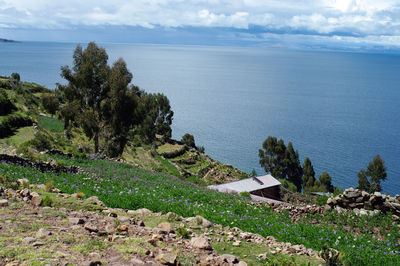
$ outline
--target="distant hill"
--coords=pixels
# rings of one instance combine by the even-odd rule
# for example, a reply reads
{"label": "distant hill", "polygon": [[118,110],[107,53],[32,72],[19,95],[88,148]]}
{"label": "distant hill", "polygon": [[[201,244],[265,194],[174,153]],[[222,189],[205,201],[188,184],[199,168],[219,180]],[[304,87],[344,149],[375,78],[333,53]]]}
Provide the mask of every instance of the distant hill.
{"label": "distant hill", "polygon": [[5,39],[0,38],[0,43],[5,42],[15,42],[17,41]]}

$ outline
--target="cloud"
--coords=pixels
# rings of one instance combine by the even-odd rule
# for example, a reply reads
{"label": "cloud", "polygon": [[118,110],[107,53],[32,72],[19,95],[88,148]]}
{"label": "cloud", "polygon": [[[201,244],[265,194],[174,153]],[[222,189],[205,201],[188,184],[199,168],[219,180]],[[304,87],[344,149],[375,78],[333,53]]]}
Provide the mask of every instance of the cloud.
{"label": "cloud", "polygon": [[280,31],[321,36],[338,36],[360,38],[367,40],[373,40],[377,38],[383,41],[396,39],[400,34],[400,1],[396,0],[264,0],[139,0],[132,1],[124,0],[107,1],[103,0],[57,0],[0,0],[0,28],[64,29],[78,28],[82,26],[138,26],[147,28],[162,27],[171,28],[194,27],[221,27],[237,29],[250,29],[256,27],[263,30],[276,32]]}

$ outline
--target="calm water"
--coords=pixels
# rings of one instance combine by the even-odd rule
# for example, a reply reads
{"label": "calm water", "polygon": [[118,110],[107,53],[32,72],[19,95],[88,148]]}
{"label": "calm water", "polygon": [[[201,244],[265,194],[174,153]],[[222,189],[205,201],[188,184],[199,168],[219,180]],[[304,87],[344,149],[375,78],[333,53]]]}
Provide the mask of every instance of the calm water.
{"label": "calm water", "polygon": [[[263,173],[258,163],[258,151],[264,139],[271,135],[292,142],[303,160],[305,156],[310,157],[317,173],[328,170],[335,185],[346,187],[357,185],[357,172],[368,164],[375,154],[380,154],[385,159],[388,172],[387,181],[383,183],[384,192],[400,193],[400,56],[330,52],[312,52],[281,50],[264,50],[247,48],[128,45],[105,44],[112,62],[123,56],[134,75],[134,83],[150,92],[163,92],[169,97],[174,111],[173,136],[179,139],[186,132],[193,134],[198,145],[202,145],[212,157],[248,172],[255,168],[259,174]],[[19,43],[15,44],[0,44],[0,75],[9,75],[13,72],[19,72],[23,80],[33,81],[54,89],[56,82],[63,82],[59,75],[61,65],[71,65],[74,44],[36,43]]]}

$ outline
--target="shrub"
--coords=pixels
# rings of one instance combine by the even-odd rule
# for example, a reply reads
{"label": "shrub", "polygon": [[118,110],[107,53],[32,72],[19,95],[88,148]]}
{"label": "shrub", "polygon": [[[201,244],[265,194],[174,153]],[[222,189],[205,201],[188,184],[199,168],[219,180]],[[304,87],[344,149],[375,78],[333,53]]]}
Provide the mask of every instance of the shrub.
{"label": "shrub", "polygon": [[23,188],[29,188],[30,186],[30,182],[26,180],[23,180],[22,185]]}
{"label": "shrub", "polygon": [[11,76],[11,78],[18,82],[20,82],[20,74],[18,73],[12,73]]}
{"label": "shrub", "polygon": [[46,95],[42,97],[42,104],[45,110],[49,112],[49,113],[53,115],[59,110],[60,104],[60,103],[57,97],[53,95]]}
{"label": "shrub", "polygon": [[189,238],[190,234],[187,230],[187,229],[182,226],[179,226],[177,229],[177,236],[182,238],[187,239]]}
{"label": "shrub", "polygon": [[79,191],[76,193],[78,199],[82,199],[86,196],[85,195],[83,192]]}
{"label": "shrub", "polygon": [[190,147],[196,148],[194,147],[196,147],[195,143],[194,136],[188,133],[187,133],[182,137],[181,142]]}
{"label": "shrub", "polygon": [[201,153],[205,153],[205,149],[204,146],[200,146],[196,148],[198,149],[197,150]]}
{"label": "shrub", "polygon": [[42,205],[43,206],[52,207],[54,202],[53,201],[50,197],[46,195],[43,200]]}
{"label": "shrub", "polygon": [[29,141],[31,145],[39,151],[50,150],[52,147],[52,145],[50,141],[48,136],[47,136],[43,133],[39,131],[39,132],[36,133],[35,138],[30,141]]}
{"label": "shrub", "polygon": [[0,115],[6,115],[12,112],[12,111],[16,110],[16,107],[13,105],[8,97],[7,93],[2,89],[0,89]]}
{"label": "shrub", "polygon": [[325,196],[317,196],[316,203],[317,205],[321,206],[325,206],[329,197]]}
{"label": "shrub", "polygon": [[45,191],[47,192],[51,192],[54,188],[54,184],[53,180],[49,180],[45,185]]}

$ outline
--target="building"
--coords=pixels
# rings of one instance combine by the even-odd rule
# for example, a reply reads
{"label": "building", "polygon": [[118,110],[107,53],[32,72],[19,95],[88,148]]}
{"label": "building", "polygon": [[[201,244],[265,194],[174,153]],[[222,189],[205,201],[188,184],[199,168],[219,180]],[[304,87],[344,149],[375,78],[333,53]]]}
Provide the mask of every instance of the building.
{"label": "building", "polygon": [[276,200],[280,200],[280,187],[281,183],[271,175],[266,175],[262,176],[254,177],[231,182],[218,185],[212,185],[207,187],[222,192],[238,192],[236,193],[244,192],[248,192],[253,195],[265,198],[268,198]]}

